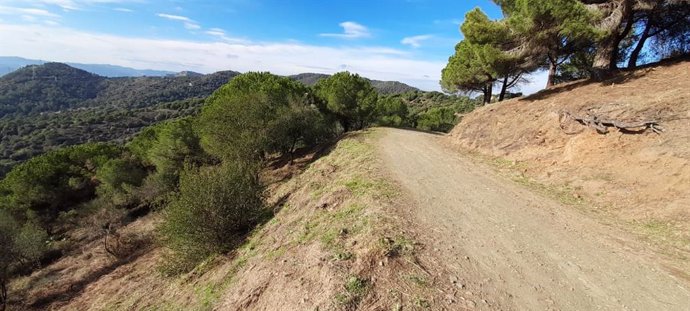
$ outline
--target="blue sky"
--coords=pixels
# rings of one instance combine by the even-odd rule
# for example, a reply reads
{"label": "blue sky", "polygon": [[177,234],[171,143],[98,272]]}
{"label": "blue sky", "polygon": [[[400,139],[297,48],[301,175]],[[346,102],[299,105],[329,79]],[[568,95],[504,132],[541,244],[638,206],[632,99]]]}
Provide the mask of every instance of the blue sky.
{"label": "blue sky", "polygon": [[70,62],[114,64],[142,69],[156,69],[177,71],[190,70],[207,73],[222,70],[248,71],[253,70],[269,71],[279,74],[292,74],[304,72],[332,73],[347,70],[375,79],[402,81],[426,90],[438,90],[440,72],[461,36],[458,29],[466,12],[480,6],[491,18],[501,18],[500,9],[489,0],[352,0],[348,1],[228,0],[223,1],[199,0],[0,0],[0,55]]}

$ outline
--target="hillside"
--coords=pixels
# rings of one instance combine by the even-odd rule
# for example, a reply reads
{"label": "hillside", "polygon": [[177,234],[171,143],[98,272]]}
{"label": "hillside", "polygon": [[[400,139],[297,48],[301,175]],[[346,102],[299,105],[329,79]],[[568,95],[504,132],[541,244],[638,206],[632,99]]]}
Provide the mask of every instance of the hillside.
{"label": "hillside", "polygon": [[0,177],[15,164],[52,149],[83,143],[108,141],[121,142],[128,139],[143,127],[165,120],[195,113],[201,106],[203,99],[238,74],[230,70],[207,75],[184,75],[176,77],[150,77],[106,78],[59,63],[48,63],[44,65],[29,66],[0,77]]}
{"label": "hillside", "polygon": [[[395,81],[385,81],[373,80],[369,79],[373,87],[381,94],[385,95],[400,94],[410,92],[419,91],[419,89],[413,87],[403,83]],[[306,85],[310,86],[314,85],[319,81],[323,79],[327,78],[331,75],[324,74],[314,73],[304,73],[295,75],[288,76],[292,79],[300,82]]]}
{"label": "hillside", "polygon": [[[67,65],[102,76],[109,77],[126,77],[149,76],[164,76],[175,73],[167,71],[142,69],[138,69],[108,64],[93,64],[71,63],[66,63]],[[42,65],[49,62],[41,60],[29,59],[18,57],[4,56],[0,56],[0,76],[7,74],[29,65]]]}
{"label": "hillside", "polygon": [[[490,157],[500,166],[514,172],[517,180],[577,203],[586,211],[612,216],[633,230],[654,241],[661,243],[668,253],[690,249],[690,172],[690,91],[687,87],[690,83],[690,62],[686,60],[665,63],[652,67],[622,73],[612,79],[602,82],[574,82],[543,91],[528,97],[485,106],[466,116],[450,135],[449,141],[461,147]],[[611,129],[604,135],[571,119],[561,118],[563,111],[582,116],[592,115],[600,118],[631,122],[655,119],[663,129],[658,135],[650,130],[640,133],[628,132]]]}
{"label": "hillside", "polygon": [[447,267],[441,262],[412,225],[394,211],[405,210],[408,205],[398,187],[387,179],[375,146],[381,133],[377,130],[349,134],[333,146],[311,152],[291,163],[276,161],[263,173],[263,180],[269,185],[268,200],[275,213],[272,219],[249,234],[241,247],[226,256],[215,256],[190,273],[175,277],[165,277],[157,273],[163,252],[153,241],[155,226],[160,223],[161,213],[153,213],[118,230],[129,252],[120,259],[105,253],[98,233],[82,229],[70,232],[68,239],[81,241],[74,249],[57,261],[11,284],[12,303],[24,310],[320,310],[394,310],[435,309],[472,306],[484,296],[459,293],[455,284],[447,281]]}
{"label": "hillside", "polygon": [[[42,65],[30,65],[0,77],[0,178],[15,164],[52,149],[88,142],[125,141],[142,128],[157,122],[196,113],[205,98],[240,73],[233,71],[222,71],[206,75],[188,71],[161,77],[128,77],[110,78],[101,76],[60,63],[46,63]],[[371,81],[382,94],[398,93],[416,89],[398,82]],[[327,75],[302,74],[291,77],[310,86]]]}

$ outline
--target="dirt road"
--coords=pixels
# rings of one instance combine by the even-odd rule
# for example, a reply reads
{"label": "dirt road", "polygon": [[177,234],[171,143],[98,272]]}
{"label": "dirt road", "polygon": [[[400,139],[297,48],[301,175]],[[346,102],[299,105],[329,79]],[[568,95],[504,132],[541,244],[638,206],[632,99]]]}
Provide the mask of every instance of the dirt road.
{"label": "dirt road", "polygon": [[384,134],[380,141],[380,151],[391,174],[416,202],[409,205],[416,207],[410,213],[436,242],[433,246],[457,275],[458,280],[462,295],[480,296],[484,301],[475,306],[481,309],[546,310],[690,310],[690,289],[685,281],[675,277],[660,265],[655,255],[623,231],[604,225],[573,209],[533,193],[448,149],[439,140],[443,137],[419,132],[383,128]]}

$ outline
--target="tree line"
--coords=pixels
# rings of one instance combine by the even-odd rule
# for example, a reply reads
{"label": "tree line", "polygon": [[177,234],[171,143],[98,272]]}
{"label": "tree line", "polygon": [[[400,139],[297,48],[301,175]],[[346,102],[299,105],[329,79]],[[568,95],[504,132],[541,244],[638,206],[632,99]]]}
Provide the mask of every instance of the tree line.
{"label": "tree line", "polygon": [[684,0],[493,0],[502,8],[503,18],[499,20],[492,20],[478,8],[468,12],[460,30],[465,38],[455,46],[455,52],[442,72],[441,86],[448,92],[480,92],[486,104],[492,100],[494,85],[501,85],[498,101],[503,100],[508,90],[523,81],[525,74],[544,69],[548,70],[547,87],[566,81],[585,78],[605,78],[620,67],[635,68],[642,61],[646,62],[690,53],[690,1]]}

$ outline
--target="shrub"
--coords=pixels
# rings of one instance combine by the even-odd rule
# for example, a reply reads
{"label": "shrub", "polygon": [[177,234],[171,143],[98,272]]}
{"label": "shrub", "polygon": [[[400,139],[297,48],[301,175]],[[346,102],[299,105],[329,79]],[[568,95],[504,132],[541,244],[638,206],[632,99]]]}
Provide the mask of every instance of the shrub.
{"label": "shrub", "polygon": [[0,208],[0,309],[4,310],[8,300],[8,290],[7,286],[10,279],[18,270],[27,265],[36,262],[45,252],[45,243],[47,239],[47,233],[33,222],[27,222],[22,226],[6,211]]}
{"label": "shrub", "polygon": [[[213,94],[209,99],[200,116],[199,124],[203,147],[210,153],[225,160],[241,160],[250,159],[254,161],[283,147],[279,140],[283,139],[285,135],[290,136],[301,135],[293,131],[294,127],[284,130],[279,137],[274,136],[280,129],[275,126],[284,126],[285,122],[281,118],[298,118],[299,112],[306,112],[310,103],[314,101],[305,86],[288,78],[276,76],[269,73],[248,73],[236,77]],[[286,117],[285,112],[291,113]]]}
{"label": "shrub", "polygon": [[273,152],[279,152],[283,154],[292,153],[299,147],[312,146],[325,141],[335,136],[335,128],[330,120],[327,120],[315,107],[303,105],[299,103],[293,103],[289,107],[285,107],[279,110],[275,119],[267,126],[268,142],[268,151]]}
{"label": "shrub", "polygon": [[141,186],[143,180],[146,176],[146,170],[134,159],[126,157],[111,160],[105,163],[97,172],[97,177],[100,182],[97,191],[98,195],[111,200],[114,205],[119,206],[129,205],[133,200],[131,193],[133,188]]}
{"label": "shrub", "polygon": [[4,207],[27,211],[32,210],[47,224],[57,216],[58,212],[74,205],[92,198],[95,193],[96,184],[93,178],[98,170],[108,161],[119,156],[121,152],[119,148],[106,144],[85,144],[52,151],[34,158],[12,169],[0,184],[0,194],[3,198],[0,202]]}
{"label": "shrub", "polygon": [[264,189],[258,180],[256,166],[248,164],[227,163],[220,167],[216,168],[188,169],[181,174],[179,194],[164,212],[164,220],[159,228],[160,240],[170,251],[163,265],[164,272],[172,274],[190,270],[197,264],[212,254],[227,252],[233,248],[247,232],[251,230],[265,215],[262,193]]}
{"label": "shrub", "polygon": [[425,130],[438,131],[448,132],[455,126],[456,122],[455,110],[450,107],[437,107],[429,109],[425,112],[418,115],[417,128]]}
{"label": "shrub", "polygon": [[158,185],[162,193],[172,191],[177,188],[180,172],[186,163],[197,166],[213,161],[210,157],[201,147],[199,137],[194,127],[194,120],[188,117],[159,124],[144,130],[126,146],[140,160],[143,165],[155,168],[155,173],[149,177],[148,183]]}
{"label": "shrub", "polygon": [[375,113],[378,125],[399,127],[407,125],[408,107],[399,96],[389,96],[387,97],[380,97],[377,102]]}

